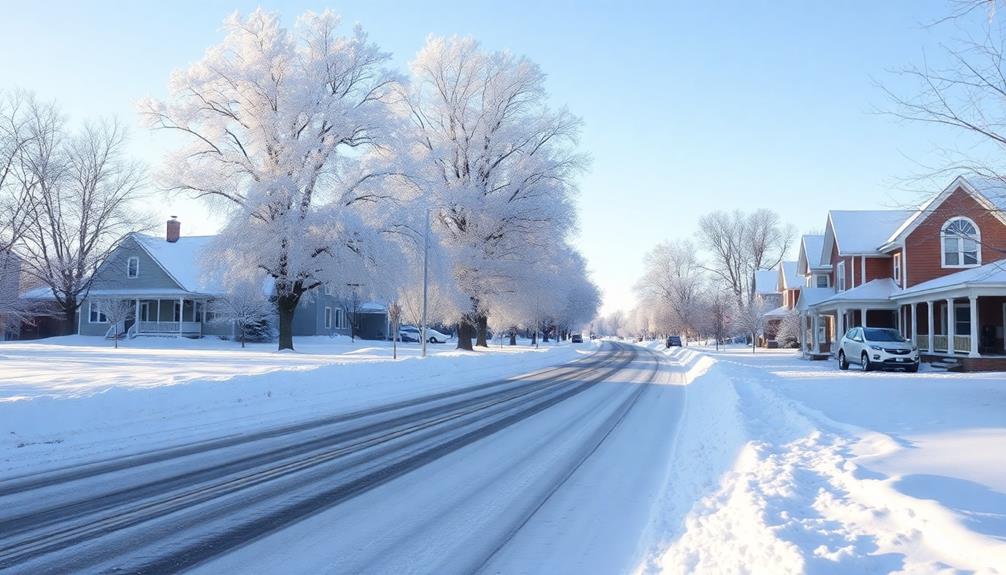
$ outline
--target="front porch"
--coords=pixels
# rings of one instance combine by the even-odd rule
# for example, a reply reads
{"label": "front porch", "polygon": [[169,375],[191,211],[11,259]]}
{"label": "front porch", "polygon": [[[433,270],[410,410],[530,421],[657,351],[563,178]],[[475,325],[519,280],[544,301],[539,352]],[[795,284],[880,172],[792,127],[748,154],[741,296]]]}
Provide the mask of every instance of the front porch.
{"label": "front porch", "polygon": [[1006,358],[1006,342],[1004,338],[1004,326],[1006,322],[1006,295],[982,295],[974,290],[964,288],[941,298],[918,298],[902,304],[899,310],[902,320],[902,334],[913,341],[926,357],[964,357],[973,359],[984,358]]}
{"label": "front porch", "polygon": [[198,338],[204,334],[204,324],[207,320],[206,313],[207,300],[201,299],[171,298],[173,299],[143,299],[138,298],[134,300],[134,312],[132,325],[127,326],[126,333],[128,337],[151,336],[168,336]]}

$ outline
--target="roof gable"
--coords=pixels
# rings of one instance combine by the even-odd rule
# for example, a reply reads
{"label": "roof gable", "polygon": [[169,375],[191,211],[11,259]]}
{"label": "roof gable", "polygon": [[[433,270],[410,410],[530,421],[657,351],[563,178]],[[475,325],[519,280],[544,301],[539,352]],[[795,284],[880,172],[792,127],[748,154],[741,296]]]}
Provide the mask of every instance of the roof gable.
{"label": "roof gable", "polygon": [[217,274],[207,273],[203,264],[203,255],[216,236],[184,236],[173,242],[168,242],[162,238],[138,233],[131,235],[137,244],[184,290],[195,293],[214,294],[225,293],[221,276]]}
{"label": "roof gable", "polygon": [[947,200],[958,190],[968,194],[1002,223],[1006,226],[1006,184],[999,180],[986,178],[958,176],[943,190],[928,200],[916,209],[909,218],[891,234],[882,247],[884,251],[893,249],[900,244]]}
{"label": "roof gable", "polygon": [[816,235],[806,234],[801,237],[800,248],[797,262],[796,263],[796,273],[801,274],[809,273],[817,269],[830,268],[830,260],[822,263],[821,259],[824,240],[824,235]]}

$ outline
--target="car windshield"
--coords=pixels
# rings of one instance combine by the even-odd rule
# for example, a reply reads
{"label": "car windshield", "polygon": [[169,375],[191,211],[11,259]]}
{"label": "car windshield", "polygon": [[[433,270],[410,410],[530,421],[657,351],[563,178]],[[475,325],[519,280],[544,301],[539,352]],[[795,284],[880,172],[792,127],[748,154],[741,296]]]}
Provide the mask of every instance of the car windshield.
{"label": "car windshield", "polygon": [[417,328],[409,326],[405,326],[400,328],[400,331],[418,332],[421,331]]}
{"label": "car windshield", "polygon": [[864,328],[865,340],[879,342],[906,342],[905,338],[901,336],[897,330],[884,328]]}

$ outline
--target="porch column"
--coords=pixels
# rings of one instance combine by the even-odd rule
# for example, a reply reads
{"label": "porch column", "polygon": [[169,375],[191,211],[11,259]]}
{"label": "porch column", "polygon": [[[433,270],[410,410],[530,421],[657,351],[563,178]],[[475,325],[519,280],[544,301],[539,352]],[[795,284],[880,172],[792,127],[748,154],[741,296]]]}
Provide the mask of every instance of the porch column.
{"label": "porch column", "polygon": [[946,299],[947,309],[947,353],[951,354],[955,353],[954,347],[955,325],[955,319],[954,300],[951,298]]}
{"label": "porch column", "polygon": [[917,320],[917,302],[913,302],[911,305],[911,340],[913,344],[917,346],[917,337],[918,333]]}
{"label": "porch column", "polygon": [[865,307],[860,309],[861,317],[861,327],[867,327],[867,307],[866,309]]}
{"label": "porch column", "polygon": [[970,313],[970,346],[969,357],[975,358],[980,357],[978,349],[978,317],[977,296],[971,294],[969,295]]}
{"label": "porch column", "polygon": [[179,300],[179,319],[178,336],[181,337],[183,333],[182,329],[182,325],[184,314],[184,298],[180,297]]}
{"label": "porch column", "polygon": [[900,334],[904,337],[905,334],[903,322],[903,308],[899,305],[896,311],[897,317],[897,328]]}
{"label": "porch column", "polygon": [[836,341],[840,341],[844,334],[847,330],[845,326],[846,323],[845,312],[844,308],[838,307],[836,311]]}
{"label": "porch column", "polygon": [[814,343],[814,353],[818,354],[821,353],[821,342],[818,338],[818,325],[821,321],[821,316],[815,314],[811,320],[811,339]]}
{"label": "porch column", "polygon": [[929,300],[927,302],[927,318],[928,320],[927,324],[928,346],[928,353],[932,354],[934,351],[934,318],[933,301]]}
{"label": "porch column", "polygon": [[141,320],[140,311],[140,300],[138,297],[135,301],[134,323],[135,329],[135,334],[138,335],[140,334],[140,318]]}

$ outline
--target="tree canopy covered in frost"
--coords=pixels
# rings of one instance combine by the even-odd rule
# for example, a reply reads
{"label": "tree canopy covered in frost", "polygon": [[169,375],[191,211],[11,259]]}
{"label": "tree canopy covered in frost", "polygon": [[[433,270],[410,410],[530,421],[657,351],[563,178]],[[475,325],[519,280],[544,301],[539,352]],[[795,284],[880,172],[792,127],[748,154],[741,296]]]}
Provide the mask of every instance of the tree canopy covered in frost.
{"label": "tree canopy covered in frost", "polygon": [[402,105],[411,127],[409,144],[401,156],[409,161],[411,176],[434,212],[434,227],[441,246],[450,253],[454,285],[467,301],[458,346],[470,348],[470,326],[475,325],[479,344],[484,346],[488,316],[496,312],[514,316],[513,310],[502,309],[503,301],[533,309],[538,298],[529,292],[534,282],[527,281],[530,270],[548,268],[541,260],[556,252],[550,248],[563,242],[576,223],[573,199],[575,180],[585,160],[575,149],[581,121],[564,109],[554,110],[548,106],[542,70],[528,59],[505,52],[486,51],[472,38],[430,38],[411,64],[411,81],[403,90]]}
{"label": "tree canopy covered in frost", "polygon": [[190,67],[172,74],[169,101],[146,100],[140,107],[151,126],[183,134],[188,143],[170,156],[162,177],[170,189],[192,192],[201,197],[222,199],[232,207],[228,222],[219,238],[220,249],[238,275],[264,272],[275,279],[275,295],[279,313],[280,348],[292,348],[292,313],[303,294],[326,283],[338,288],[347,284],[368,285],[376,266],[396,263],[383,235],[388,229],[387,213],[397,208],[392,192],[408,188],[384,185],[384,179],[396,173],[387,145],[394,131],[394,116],[387,107],[398,74],[386,67],[390,56],[371,42],[359,26],[346,35],[338,34],[339,18],[331,12],[303,14],[292,30],[281,26],[278,16],[259,9],[244,18],[236,14],[225,21],[226,38]]}

